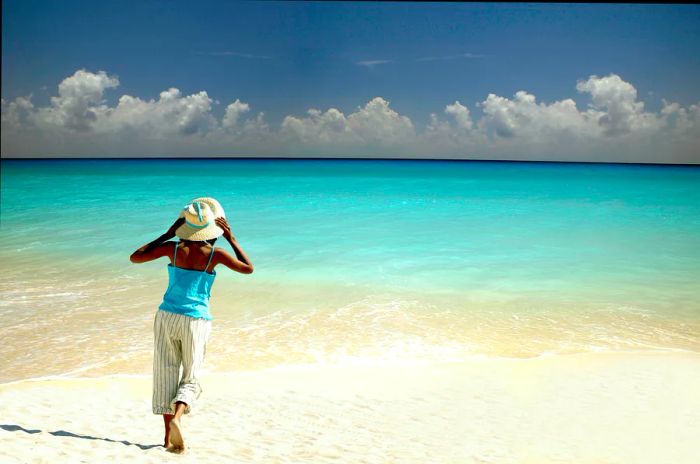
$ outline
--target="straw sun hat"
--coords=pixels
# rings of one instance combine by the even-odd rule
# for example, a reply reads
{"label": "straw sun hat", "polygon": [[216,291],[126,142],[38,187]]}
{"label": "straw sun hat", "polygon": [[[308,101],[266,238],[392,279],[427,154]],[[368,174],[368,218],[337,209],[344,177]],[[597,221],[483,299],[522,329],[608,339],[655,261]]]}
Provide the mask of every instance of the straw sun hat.
{"label": "straw sun hat", "polygon": [[223,235],[224,231],[216,225],[215,218],[221,217],[225,217],[224,210],[218,201],[209,197],[201,197],[193,200],[182,209],[179,215],[180,218],[185,218],[185,223],[178,228],[174,233],[181,239],[193,241],[202,241],[216,238]]}

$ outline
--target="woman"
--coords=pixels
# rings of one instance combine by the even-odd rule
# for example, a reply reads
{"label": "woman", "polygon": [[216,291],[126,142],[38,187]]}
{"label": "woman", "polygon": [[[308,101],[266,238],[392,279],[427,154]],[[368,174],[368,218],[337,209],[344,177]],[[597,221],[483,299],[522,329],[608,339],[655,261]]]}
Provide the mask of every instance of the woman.
{"label": "woman", "polygon": [[[165,429],[164,446],[170,451],[181,453],[186,449],[180,421],[183,414],[189,413],[194,402],[201,393],[198,376],[204,358],[207,342],[210,334],[212,317],[209,311],[210,290],[216,275],[214,269],[219,263],[239,273],[249,274],[253,272],[253,265],[234,237],[226,220],[223,208],[215,199],[204,197],[193,200],[181,211],[179,217],[166,233],[135,251],[129,259],[134,263],[144,263],[167,255],[173,263],[168,265],[169,283],[154,320],[153,405],[153,414],[163,414]],[[214,242],[222,234],[235,251],[235,257],[222,249],[215,249]],[[179,242],[167,241],[176,236],[180,238]],[[181,364],[184,371],[180,379]]]}

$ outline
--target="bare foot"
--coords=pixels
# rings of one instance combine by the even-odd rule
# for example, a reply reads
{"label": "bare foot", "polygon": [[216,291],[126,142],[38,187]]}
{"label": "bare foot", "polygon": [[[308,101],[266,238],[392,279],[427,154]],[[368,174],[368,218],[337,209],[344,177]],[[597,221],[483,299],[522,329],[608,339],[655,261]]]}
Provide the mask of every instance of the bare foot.
{"label": "bare foot", "polygon": [[179,420],[177,419],[172,419],[170,423],[170,439],[171,445],[167,447],[168,451],[180,454],[185,452],[186,448]]}
{"label": "bare foot", "polygon": [[185,454],[186,450],[185,446],[180,447],[170,444],[166,449],[167,452],[178,454]]}

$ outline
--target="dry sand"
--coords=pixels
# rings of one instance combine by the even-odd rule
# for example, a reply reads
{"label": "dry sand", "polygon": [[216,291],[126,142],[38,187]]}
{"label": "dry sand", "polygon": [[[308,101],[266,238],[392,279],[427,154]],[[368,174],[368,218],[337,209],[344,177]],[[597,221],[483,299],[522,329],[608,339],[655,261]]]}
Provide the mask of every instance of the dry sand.
{"label": "dry sand", "polygon": [[292,463],[664,463],[699,463],[700,452],[700,354],[668,353],[603,353],[546,357],[526,360],[489,359],[447,364],[389,366],[302,366],[226,374],[208,374],[202,380],[204,392],[183,425],[189,449],[185,456],[168,453],[162,447],[162,419],[150,413],[151,378],[118,376],[87,379],[49,379],[0,384],[0,462],[59,462]]}

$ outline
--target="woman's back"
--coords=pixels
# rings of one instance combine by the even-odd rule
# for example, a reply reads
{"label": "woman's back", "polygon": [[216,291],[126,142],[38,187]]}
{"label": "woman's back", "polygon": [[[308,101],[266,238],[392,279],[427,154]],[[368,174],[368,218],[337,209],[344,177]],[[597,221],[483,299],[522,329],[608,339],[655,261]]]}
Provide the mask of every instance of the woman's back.
{"label": "woman's back", "polygon": [[215,247],[206,242],[197,243],[199,242],[180,241],[176,243],[175,251],[171,257],[171,263],[177,262],[179,268],[193,270],[203,271],[214,274],[213,270],[217,263],[213,259],[215,252]]}
{"label": "woman's back", "polygon": [[[169,283],[159,309],[196,318],[212,319],[209,308],[210,293],[216,276],[216,271],[205,272],[213,267],[212,259],[215,253],[215,247],[211,246],[205,263],[200,262],[205,258],[204,246],[190,245],[186,248],[184,243],[181,247],[176,241],[173,251],[172,262],[168,267]],[[189,264],[198,268],[177,266],[179,254],[181,259],[189,260]],[[199,250],[194,251],[195,247]]]}

